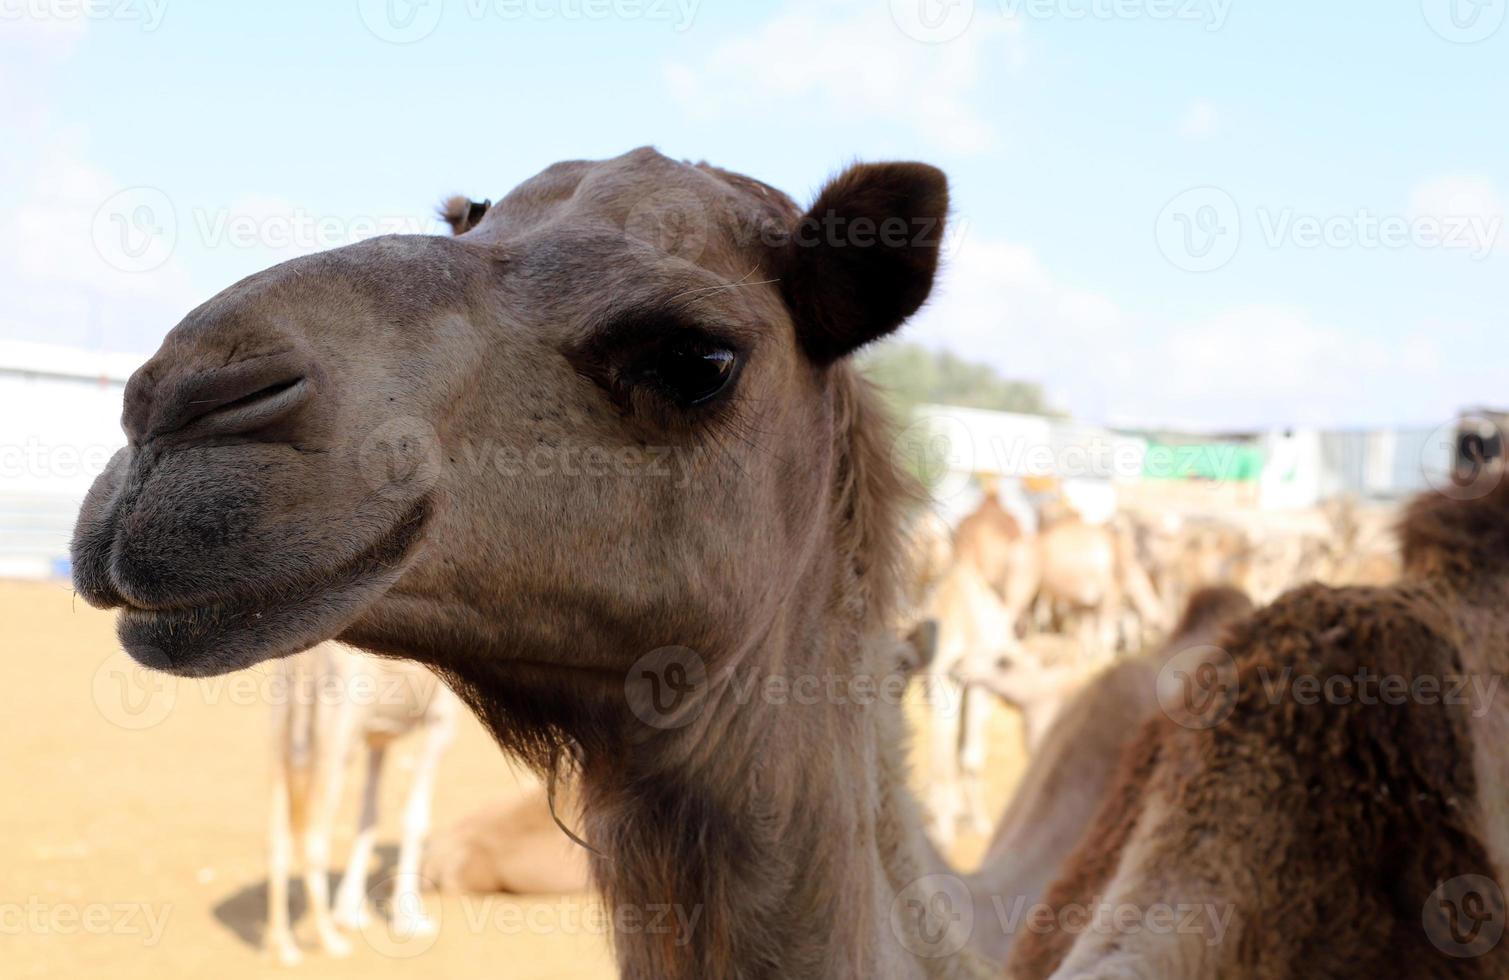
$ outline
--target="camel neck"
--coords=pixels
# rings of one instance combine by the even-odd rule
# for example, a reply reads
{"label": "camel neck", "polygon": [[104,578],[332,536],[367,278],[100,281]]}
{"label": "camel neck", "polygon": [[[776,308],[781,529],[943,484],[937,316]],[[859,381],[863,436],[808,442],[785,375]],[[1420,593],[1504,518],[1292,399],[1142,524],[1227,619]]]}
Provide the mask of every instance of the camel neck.
{"label": "camel neck", "polygon": [[921,835],[915,804],[904,786],[900,701],[906,679],[892,670],[871,670],[871,663],[886,663],[884,652],[837,649],[840,637],[829,633],[820,652],[802,644],[707,680],[708,696],[690,716],[648,738],[626,735],[624,752],[584,764],[582,775],[587,840],[599,853],[593,868],[618,928],[615,938],[622,976],[636,980],[715,980],[719,978],[962,977],[971,975],[960,956],[929,958],[911,938],[930,908],[901,894],[910,884],[943,869]]}

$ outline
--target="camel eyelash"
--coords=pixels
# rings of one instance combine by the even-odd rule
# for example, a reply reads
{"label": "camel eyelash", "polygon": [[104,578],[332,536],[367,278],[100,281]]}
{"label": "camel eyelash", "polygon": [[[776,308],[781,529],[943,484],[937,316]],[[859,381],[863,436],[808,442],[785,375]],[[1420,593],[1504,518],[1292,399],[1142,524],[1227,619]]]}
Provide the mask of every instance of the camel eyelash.
{"label": "camel eyelash", "polygon": [[724,342],[699,335],[676,335],[636,356],[619,375],[620,381],[638,388],[651,391],[678,408],[685,410],[708,406],[728,395],[733,389],[743,362],[740,352]]}
{"label": "camel eyelash", "polygon": [[735,388],[748,354],[744,345],[700,325],[648,316],[616,319],[611,328],[596,332],[593,341],[577,353],[578,371],[606,390],[614,404],[625,414],[671,425],[714,410],[728,399]]}

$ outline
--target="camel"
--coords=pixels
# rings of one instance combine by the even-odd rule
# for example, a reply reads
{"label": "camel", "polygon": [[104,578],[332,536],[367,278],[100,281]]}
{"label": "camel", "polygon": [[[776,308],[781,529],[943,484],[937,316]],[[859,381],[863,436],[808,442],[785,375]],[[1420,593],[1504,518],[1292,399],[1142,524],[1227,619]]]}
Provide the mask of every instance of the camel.
{"label": "camel", "polygon": [[1019,544],[1024,536],[1020,524],[1001,502],[998,484],[992,479],[981,479],[982,497],[977,507],[961,520],[953,532],[952,551],[958,563],[973,568],[1004,597],[1009,589],[1008,583],[1021,562]]}
{"label": "camel", "polygon": [[1135,543],[1129,530],[1119,526],[1090,524],[1071,514],[1045,525],[1019,560],[1006,594],[1007,615],[1018,624],[1035,599],[1055,609],[1063,608],[1079,617],[1079,652],[1090,663],[1103,662],[1113,656],[1121,640],[1123,602],[1129,602],[1138,617],[1138,637],[1128,637],[1129,646],[1136,646],[1142,630],[1161,631],[1168,621],[1154,588],[1136,553]]}
{"label": "camel", "polygon": [[1068,704],[1061,713],[1037,723],[1047,726],[1025,774],[997,827],[980,870],[970,880],[978,938],[992,960],[1005,963],[1016,934],[1006,923],[1036,905],[1092,819],[1126,746],[1169,695],[1159,685],[1216,657],[1222,630],[1254,609],[1250,599],[1231,587],[1212,587],[1195,592],[1174,631],[1159,650],[1115,662],[1076,692],[1064,678],[1022,676],[1022,665],[1006,665],[995,675],[980,680],[1006,698],[1019,697],[1024,685],[1048,689],[1024,698],[1041,712],[1044,705],[1067,697]]}
{"label": "camel", "polygon": [[1188,519],[1168,514],[1128,516],[1128,540],[1147,571],[1152,590],[1163,602],[1167,617],[1176,617],[1194,592],[1207,586],[1234,585],[1263,600],[1276,576],[1287,584],[1294,563],[1300,558],[1277,553],[1283,549],[1270,547],[1259,570],[1255,574],[1252,565],[1253,545],[1241,529],[1219,520],[1207,518]]}
{"label": "camel", "polygon": [[434,836],[426,852],[423,877],[442,891],[476,894],[565,894],[585,891],[591,886],[586,851],[563,831],[556,817],[574,815],[574,800],[568,791],[561,793],[553,813],[545,787],[535,787],[521,797],[488,805]]}
{"label": "camel", "polygon": [[1313,577],[1332,585],[1390,585],[1402,574],[1397,549],[1385,533],[1370,532],[1355,497],[1340,497],[1327,502],[1322,508],[1331,530],[1331,535],[1323,544],[1308,571],[1313,571]]}
{"label": "camel", "polygon": [[897,630],[904,637],[901,649],[901,670],[914,673],[931,665],[936,658],[938,623],[931,615],[931,608],[937,588],[953,562],[951,532],[946,522],[933,510],[924,507],[912,518],[906,533],[906,555],[902,560],[904,570]]}
{"label": "camel", "polygon": [[[1022,713],[1029,748],[1035,745],[1069,694],[1112,653],[1119,635],[1124,595],[1141,615],[1140,623],[1155,629],[1162,625],[1162,609],[1136,556],[1132,540],[1118,528],[1090,525],[1069,513],[1059,515],[1037,536],[1024,536],[1017,521],[1001,504],[995,484],[987,481],[980,505],[961,521],[954,534],[954,563],[935,588],[928,613],[939,625],[938,651],[929,675],[930,737],[928,807],[933,838],[944,848],[952,844],[961,821],[980,833],[988,833],[991,825],[984,799],[989,694],[995,694]],[[1078,657],[1066,664],[1043,664],[1018,642],[1022,616],[1035,599],[1082,612]]]}
{"label": "camel", "polygon": [[[1495,486],[1462,497],[1430,493],[1413,501],[1400,527],[1404,575],[1390,587],[1301,586],[1239,623],[1225,637],[1232,662],[1181,714],[1150,720],[1129,747],[1092,823],[1046,896],[1053,910],[1085,903],[1134,911],[1109,928],[1071,928],[1052,915],[1016,942],[1009,973],[1016,979],[1151,976],[1171,978],[1509,978],[1509,944],[1501,941],[1506,910],[1502,883],[1509,879],[1509,771],[1503,760],[1509,709],[1495,694],[1509,667],[1509,480]],[[1172,910],[1180,924],[1148,929],[1153,909]]]}
{"label": "camel", "polygon": [[953,844],[960,822],[967,822],[977,833],[988,833],[989,821],[984,799],[984,770],[989,699],[984,690],[961,684],[959,677],[973,661],[995,662],[1000,657],[1020,655],[1014,625],[1002,599],[1018,576],[1026,547],[1019,524],[1000,503],[996,485],[986,482],[981,503],[954,528],[951,550],[952,561],[934,584],[923,608],[925,616],[937,625],[937,644],[925,678],[930,729],[928,783],[928,811],[933,839],[944,848]]}
{"label": "camel", "polygon": [[1045,662],[1032,654],[1008,655],[999,656],[993,664],[981,664],[977,657],[963,662],[956,673],[957,680],[967,687],[976,687],[996,697],[1021,715],[1025,746],[1030,754],[1039,747],[1063,707],[1095,670],[1077,662]]}
{"label": "camel", "polygon": [[[397,872],[391,882],[390,921],[397,934],[410,935],[435,929],[424,913],[419,891],[421,854],[428,828],[436,773],[443,753],[453,739],[460,703],[430,672],[414,663],[379,660],[327,642],[274,663],[280,693],[273,707],[274,756],[269,828],[268,914],[264,948],[286,966],[303,959],[290,927],[287,889],[294,846],[298,843],[311,918],[322,950],[332,956],[350,955],[351,944],[338,927],[359,931],[367,920],[367,879],[377,832],[381,770],[389,744],[418,727],[424,730],[424,741],[405,806]],[[366,775],[356,837],[332,908],[327,883],[334,815],[340,799],[346,764],[359,743],[366,751]]]}
{"label": "camel", "polygon": [[909,555],[905,562],[907,573],[904,583],[906,603],[909,609],[916,611],[925,609],[934,589],[955,560],[953,552],[953,534],[944,519],[931,509],[923,509],[911,520],[907,534]]}
{"label": "camel", "polygon": [[1005,658],[1026,659],[1016,638],[1014,624],[997,592],[978,567],[962,559],[954,564],[936,586],[928,608],[929,622],[936,623],[936,650],[924,678],[930,728],[927,807],[932,838],[942,847],[952,846],[961,823],[968,823],[977,833],[988,833],[989,823],[984,797],[984,769],[987,748],[986,725],[991,700],[985,688],[964,684],[962,679],[976,672],[973,662],[993,663]]}
{"label": "camel", "polygon": [[873,977],[948,980],[997,974],[964,943],[945,865],[928,843],[906,782],[902,710],[892,691],[902,515],[917,493],[891,456],[887,418],[848,355],[899,327],[930,295],[949,198],[943,173],[922,163],[856,164],[826,184],[807,211],[760,181],[642,149],[611,160],[558,163],[511,191],[458,236],[386,236],[283,263],[232,286],[192,311],[127,385],[122,419],[128,442],[96,481],[82,507],[72,546],[75,588],[92,605],[119,610],[119,639],[137,661],[185,677],[216,675],[290,655],[330,638],[434,667],[507,749],[551,778],[576,781],[595,882],[620,923],[612,938],[621,975],[634,980]]}

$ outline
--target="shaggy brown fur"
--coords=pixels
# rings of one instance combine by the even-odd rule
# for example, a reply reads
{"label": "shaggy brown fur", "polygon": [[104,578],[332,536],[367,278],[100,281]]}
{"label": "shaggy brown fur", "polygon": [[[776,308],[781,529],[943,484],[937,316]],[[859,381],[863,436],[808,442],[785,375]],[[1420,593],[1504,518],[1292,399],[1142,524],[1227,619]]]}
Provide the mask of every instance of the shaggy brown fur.
{"label": "shaggy brown fur", "polygon": [[[1216,943],[1214,927],[1165,935],[1052,929],[1023,937],[1011,961],[1012,977],[1212,977],[1248,980],[1509,977],[1509,945],[1483,929],[1472,957],[1450,957],[1440,944],[1472,934],[1473,917],[1503,924],[1502,890],[1488,889],[1480,905],[1443,906],[1436,887],[1466,874],[1506,881],[1504,707],[1490,685],[1448,696],[1463,679],[1496,686],[1509,666],[1509,550],[1509,485],[1476,502],[1424,497],[1412,507],[1402,529],[1408,567],[1407,581],[1392,588],[1299,588],[1236,627],[1228,638],[1235,670],[1187,728],[1163,717],[1149,723],[1128,752],[1092,828],[1049,893],[1050,905],[1101,902],[1147,909],[1161,902],[1230,911],[1229,931]],[[1315,697],[1306,677],[1332,682],[1332,697]],[[1384,688],[1379,678],[1397,678],[1414,688]]]}
{"label": "shaggy brown fur", "polygon": [[1241,590],[1228,586],[1209,586],[1200,589],[1192,595],[1171,634],[1173,638],[1166,647],[1163,656],[1195,644],[1215,643],[1217,634],[1228,624],[1251,612],[1254,607],[1251,599]]}
{"label": "shaggy brown fur", "polygon": [[1204,648],[1217,642],[1226,627],[1252,611],[1253,605],[1242,592],[1228,587],[1203,588],[1190,599],[1179,624],[1162,648],[1143,656],[1121,660],[1088,682],[1050,726],[999,823],[981,870],[970,881],[976,905],[976,937],[992,959],[1002,963],[1023,928],[1016,919],[1006,923],[1005,916],[1022,914],[1037,903],[1096,815],[1127,746],[1134,741],[1146,721],[1158,713],[1160,671],[1173,657],[1208,656]]}

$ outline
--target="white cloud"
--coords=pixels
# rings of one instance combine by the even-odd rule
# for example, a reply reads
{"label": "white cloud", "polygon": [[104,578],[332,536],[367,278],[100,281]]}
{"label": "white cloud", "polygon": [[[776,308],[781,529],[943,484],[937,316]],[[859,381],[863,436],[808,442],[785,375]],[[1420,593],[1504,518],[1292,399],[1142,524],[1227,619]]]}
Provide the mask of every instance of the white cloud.
{"label": "white cloud", "polygon": [[1447,354],[1423,332],[1399,347],[1365,333],[1318,321],[1304,311],[1274,306],[1242,306],[1186,323],[1168,323],[1148,314],[1130,312],[1110,296],[1063,282],[1050,271],[1031,248],[1015,243],[967,238],[960,242],[930,303],[906,331],[907,338],[992,364],[1006,376],[1043,383],[1049,400],[1083,419],[1238,429],[1288,425],[1334,426],[1424,422],[1448,418],[1466,393],[1440,383]]}
{"label": "white cloud", "polygon": [[[89,160],[86,140],[81,131],[59,124],[46,97],[52,78],[66,69],[89,25],[85,18],[26,18],[7,24],[0,40],[0,124],[10,140],[11,151],[0,157],[0,228],[0,291],[6,298],[0,313],[0,336],[129,350],[151,350],[161,335],[195,302],[186,272],[171,255],[151,273],[132,273],[112,264],[97,246],[101,207],[122,188],[121,183]],[[4,84],[14,78],[24,78],[24,83]]]}
{"label": "white cloud", "polygon": [[62,140],[37,153],[18,204],[0,209],[0,222],[8,231],[0,240],[0,285],[7,297],[0,329],[4,336],[130,350],[151,349],[159,337],[197,301],[185,269],[172,257],[150,272],[133,272],[112,265],[96,246],[97,216],[102,205],[121,189],[120,184],[84,159],[75,140]]}
{"label": "white cloud", "polygon": [[1102,417],[1110,408],[1102,394],[1130,384],[1130,364],[1123,358],[1110,357],[1110,347],[1121,344],[1128,334],[1127,318],[1118,305],[1105,296],[1066,285],[1055,278],[1029,246],[971,235],[959,239],[948,259],[933,298],[907,330],[908,337],[930,345],[946,347],[963,356],[991,363],[1007,376],[1043,382],[1051,400],[1079,414]]}
{"label": "white cloud", "polygon": [[830,115],[899,121],[915,129],[923,139],[951,150],[973,153],[990,147],[999,136],[988,115],[972,103],[983,64],[997,62],[1019,67],[1024,59],[1019,24],[982,7],[963,34],[944,43],[922,43],[906,35],[890,17],[886,2],[794,2],[752,34],[717,45],[694,63],[677,62],[666,65],[664,75],[673,97],[693,117],[730,122],[750,113],[817,111]]}
{"label": "white cloud", "polygon": [[1507,248],[1504,231],[1506,211],[1503,198],[1494,182],[1486,177],[1461,174],[1448,174],[1429,178],[1416,185],[1410,193],[1410,212],[1415,219],[1429,218],[1444,222],[1449,234],[1454,229],[1466,238],[1463,243],[1477,255]]}
{"label": "white cloud", "polygon": [[1148,369],[1149,388],[1133,396],[1152,412],[1206,420],[1211,424],[1243,426],[1261,422],[1340,426],[1370,421],[1406,422],[1434,419],[1451,408],[1440,403],[1441,386],[1431,366],[1440,360],[1429,341],[1421,339],[1405,348],[1395,348],[1378,337],[1317,321],[1304,311],[1281,307],[1245,306],[1175,328],[1154,347]]}
{"label": "white cloud", "polygon": [[1201,98],[1194,101],[1187,107],[1179,122],[1178,129],[1181,138],[1192,141],[1200,141],[1210,138],[1215,132],[1219,124],[1219,114],[1214,104],[1207,99]]}

